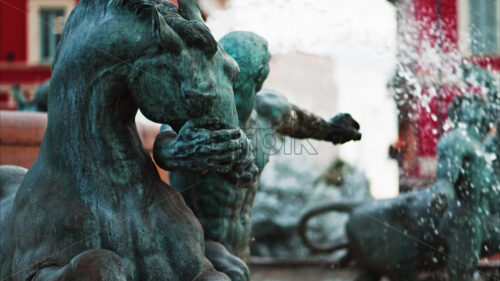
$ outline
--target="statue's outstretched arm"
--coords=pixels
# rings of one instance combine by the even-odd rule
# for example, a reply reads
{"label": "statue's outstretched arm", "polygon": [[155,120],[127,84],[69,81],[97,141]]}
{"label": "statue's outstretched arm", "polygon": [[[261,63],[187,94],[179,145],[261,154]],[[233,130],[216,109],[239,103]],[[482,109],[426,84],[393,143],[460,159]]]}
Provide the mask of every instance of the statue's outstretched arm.
{"label": "statue's outstretched arm", "polygon": [[361,140],[361,134],[359,131],[359,125],[348,113],[342,113],[337,115],[328,121],[325,120],[313,113],[309,112],[294,105],[292,105],[292,110],[290,115],[283,122],[281,127],[279,127],[277,131],[281,134],[297,138],[311,138],[331,142],[335,144],[341,144],[353,140]]}
{"label": "statue's outstretched arm", "polygon": [[347,113],[342,113],[337,115],[328,121],[289,102],[281,95],[273,91],[264,90],[256,95],[256,110],[259,115],[269,120],[272,125],[280,134],[296,138],[310,138],[327,141],[337,144],[344,143],[353,140],[360,140],[361,136],[359,124]]}

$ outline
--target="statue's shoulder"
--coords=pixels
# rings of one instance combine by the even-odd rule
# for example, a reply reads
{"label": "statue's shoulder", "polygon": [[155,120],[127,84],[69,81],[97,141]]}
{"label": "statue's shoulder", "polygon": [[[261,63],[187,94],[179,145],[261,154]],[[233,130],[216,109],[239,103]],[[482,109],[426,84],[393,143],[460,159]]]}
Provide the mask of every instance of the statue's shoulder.
{"label": "statue's shoulder", "polygon": [[290,116],[292,110],[292,106],[289,102],[286,97],[279,93],[275,91],[267,89],[263,89],[257,93],[256,97],[255,106],[254,108],[259,117],[267,120],[274,124],[279,123],[285,119]]}

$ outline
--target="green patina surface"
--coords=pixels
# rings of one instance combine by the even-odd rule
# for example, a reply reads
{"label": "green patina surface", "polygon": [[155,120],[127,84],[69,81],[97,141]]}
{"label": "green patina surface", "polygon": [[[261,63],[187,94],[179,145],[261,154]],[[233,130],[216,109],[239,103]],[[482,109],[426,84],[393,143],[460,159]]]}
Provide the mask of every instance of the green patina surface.
{"label": "green patina surface", "polygon": [[[202,227],[176,190],[162,182],[148,153],[142,145],[135,124],[135,116],[138,110],[151,120],[180,127],[192,120],[207,119],[222,126],[220,139],[230,134],[237,147],[234,159],[228,159],[255,171],[251,149],[246,138],[240,133],[232,88],[238,72],[237,65],[216,42],[203,22],[197,5],[192,0],[179,0],[179,10],[170,1],[150,0],[81,0],[71,14],[66,24],[53,66],[48,95],[48,124],[38,157],[18,187],[1,186],[0,279],[5,280],[205,280],[230,280],[225,274],[216,271],[205,257],[205,247]],[[2,177],[21,177],[2,168]],[[250,173],[244,179],[251,183],[256,177]],[[238,186],[242,176],[232,175]],[[199,188],[200,181],[190,188]]]}

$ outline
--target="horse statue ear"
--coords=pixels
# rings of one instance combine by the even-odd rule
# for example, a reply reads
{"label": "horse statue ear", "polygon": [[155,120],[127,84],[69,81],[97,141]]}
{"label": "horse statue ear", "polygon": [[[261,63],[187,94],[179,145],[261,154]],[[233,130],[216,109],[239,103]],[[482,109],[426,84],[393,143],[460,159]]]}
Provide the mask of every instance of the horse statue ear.
{"label": "horse statue ear", "polygon": [[162,15],[155,8],[155,20],[157,25],[158,25],[156,29],[157,35],[161,42],[164,47],[169,51],[177,55],[180,53],[183,48],[183,41],[179,35],[168,25]]}
{"label": "horse statue ear", "polygon": [[209,59],[217,52],[218,48],[217,42],[204,22],[201,17],[201,13],[196,3],[192,0],[178,0],[179,8],[169,1],[154,5],[155,13],[153,19],[153,24],[154,30],[158,33],[157,37],[161,37],[167,45],[173,44],[174,49],[179,46],[176,42],[180,42],[180,46],[184,48],[184,44],[191,47],[195,47],[201,49]]}
{"label": "horse statue ear", "polygon": [[193,20],[204,23],[201,12],[201,10],[197,4],[194,0],[178,0],[177,3],[178,1],[179,12],[182,17],[188,20]]}

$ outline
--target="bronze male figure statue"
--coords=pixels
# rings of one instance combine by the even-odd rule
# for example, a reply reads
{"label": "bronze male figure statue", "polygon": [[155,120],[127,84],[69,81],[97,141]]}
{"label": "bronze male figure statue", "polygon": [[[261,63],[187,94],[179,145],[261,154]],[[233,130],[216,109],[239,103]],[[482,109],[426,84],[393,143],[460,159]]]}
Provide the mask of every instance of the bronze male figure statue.
{"label": "bronze male figure statue", "polygon": [[[252,143],[257,166],[261,172],[269,160],[271,146],[265,144],[265,139],[280,134],[300,139],[312,138],[338,144],[360,139],[359,124],[348,114],[340,114],[327,121],[292,104],[283,96],[273,91],[260,90],[269,72],[270,56],[265,39],[251,32],[232,32],[223,37],[220,42],[228,54],[235,59],[240,68],[240,74],[233,86],[240,127],[245,131]],[[176,148],[182,148],[188,151],[196,151],[196,143],[192,143],[187,150],[188,142],[197,133],[189,128],[183,128],[177,133],[168,126],[164,126],[163,131],[160,135],[165,135],[162,143],[156,143],[155,147],[164,160],[159,159],[158,163],[169,171],[170,183],[181,192],[189,206],[199,219],[205,232],[205,239],[213,246],[212,250],[207,249],[207,256],[218,251],[214,248],[222,249],[219,243],[225,246],[229,252],[248,261],[251,224],[251,209],[255,195],[258,190],[258,182],[247,188],[238,188],[231,180],[217,174],[227,169],[224,164],[228,159],[220,154],[204,152],[185,154],[181,158]],[[215,267],[225,272],[223,268],[239,262],[233,261],[214,262]],[[186,189],[195,182],[204,182],[198,189]],[[214,143],[212,152],[219,147]],[[198,165],[203,162],[212,164]]]}

